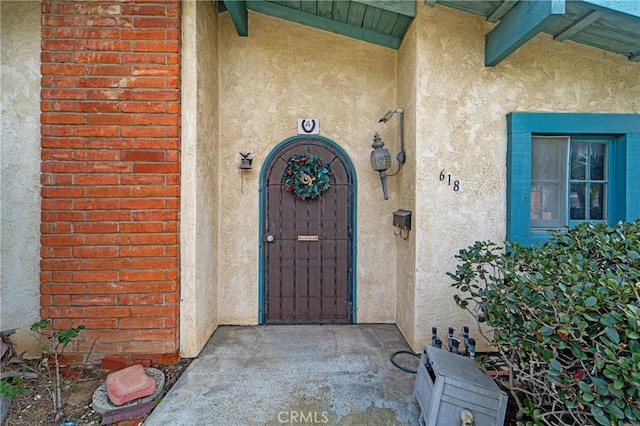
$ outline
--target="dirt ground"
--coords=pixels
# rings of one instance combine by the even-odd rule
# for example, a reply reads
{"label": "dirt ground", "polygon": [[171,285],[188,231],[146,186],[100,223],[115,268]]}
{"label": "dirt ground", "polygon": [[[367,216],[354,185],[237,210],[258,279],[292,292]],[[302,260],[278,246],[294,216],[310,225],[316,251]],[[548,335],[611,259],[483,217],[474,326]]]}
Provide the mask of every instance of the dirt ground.
{"label": "dirt ground", "polygon": [[[96,366],[87,365],[80,377],[63,377],[62,388],[63,415],[56,419],[53,410],[52,393],[55,388],[46,368],[42,365],[40,360],[34,361],[24,361],[21,367],[23,371],[30,371],[38,374],[38,378],[32,379],[21,379],[18,383],[28,393],[17,394],[11,400],[9,412],[2,425],[57,426],[65,422],[74,422],[79,426],[97,426],[102,424],[102,415],[94,411],[91,405],[92,397],[96,389],[103,383],[110,371],[103,370]],[[166,394],[190,363],[192,359],[182,359],[174,365],[152,365],[152,367],[162,370],[165,375],[166,384],[164,389],[156,401],[160,400]]]}

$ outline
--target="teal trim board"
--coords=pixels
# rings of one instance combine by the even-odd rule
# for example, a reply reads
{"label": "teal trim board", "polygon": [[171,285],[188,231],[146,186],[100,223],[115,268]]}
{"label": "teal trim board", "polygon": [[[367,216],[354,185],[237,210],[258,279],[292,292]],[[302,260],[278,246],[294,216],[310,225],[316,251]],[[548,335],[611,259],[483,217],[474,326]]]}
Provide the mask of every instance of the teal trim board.
{"label": "teal trim board", "polygon": [[640,17],[640,2],[637,0],[581,0],[581,1],[601,10],[603,10],[631,16],[636,18]]}
{"label": "teal trim board", "polygon": [[548,231],[532,231],[530,221],[531,159],[531,140],[533,135],[561,135],[610,137],[612,141],[611,191],[609,195],[612,201],[611,205],[610,222],[631,221],[640,217],[640,114],[576,113],[517,113],[507,114],[507,241],[530,245],[546,241],[549,236]]}
{"label": "teal trim board", "polygon": [[411,17],[416,17],[416,2],[414,1],[381,0],[351,0],[355,3],[358,3],[389,11],[395,13]]}
{"label": "teal trim board", "polygon": [[245,2],[244,0],[223,0],[225,6],[229,13],[233,23],[239,36],[243,36],[244,37],[248,36],[248,14]]}
{"label": "teal trim board", "polygon": [[551,21],[565,14],[565,0],[539,0],[537,1],[524,1],[517,4],[498,24],[485,38],[485,66],[495,66],[512,53],[540,32],[544,30]]}
{"label": "teal trim board", "polygon": [[[339,9],[334,10],[332,19],[306,12],[302,10],[290,8],[279,4],[257,0],[248,0],[246,3],[248,9],[268,15],[342,35],[390,48],[398,49],[403,38],[390,35],[353,25],[348,23],[348,9],[344,9],[344,14],[341,14]],[[341,7],[349,4],[346,2],[342,3],[336,3]]]}
{"label": "teal trim board", "polygon": [[[454,0],[426,0],[426,4],[432,6],[437,4],[485,17],[487,21],[498,24],[485,36],[485,66],[495,66],[538,34],[543,33],[551,34],[558,43],[566,40],[619,54],[633,61],[640,62],[640,0]],[[565,48],[573,48],[568,43]]]}
{"label": "teal trim board", "polygon": [[[640,130],[636,133],[629,133],[625,135],[625,146],[624,151],[626,156],[625,185],[626,202],[624,212],[626,220],[631,220],[640,216]],[[637,115],[637,120],[640,121],[640,115]]]}

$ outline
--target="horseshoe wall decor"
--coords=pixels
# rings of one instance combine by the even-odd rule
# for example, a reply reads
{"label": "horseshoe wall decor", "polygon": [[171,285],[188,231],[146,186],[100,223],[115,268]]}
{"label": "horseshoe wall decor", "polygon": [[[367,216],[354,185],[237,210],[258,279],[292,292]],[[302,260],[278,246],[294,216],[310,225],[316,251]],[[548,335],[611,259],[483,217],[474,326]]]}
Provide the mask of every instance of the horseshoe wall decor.
{"label": "horseshoe wall decor", "polygon": [[319,120],[312,118],[307,118],[303,119],[298,119],[298,134],[307,135],[312,135],[319,134]]}

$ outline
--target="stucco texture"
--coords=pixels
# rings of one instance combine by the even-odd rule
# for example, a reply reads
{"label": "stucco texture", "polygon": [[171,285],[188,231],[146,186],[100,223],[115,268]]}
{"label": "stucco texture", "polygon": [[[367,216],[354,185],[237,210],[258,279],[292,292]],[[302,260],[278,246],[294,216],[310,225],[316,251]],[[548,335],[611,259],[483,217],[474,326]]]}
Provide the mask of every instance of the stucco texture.
{"label": "stucco texture", "polygon": [[[219,53],[220,75],[220,170],[219,201],[221,210],[220,249],[218,276],[220,287],[219,302],[220,322],[227,324],[255,324],[258,320],[259,274],[259,192],[260,170],[270,151],[279,143],[297,133],[297,118],[317,118],[320,124],[320,135],[333,141],[343,148],[354,164],[357,178],[357,317],[359,322],[395,322],[395,241],[390,226],[391,212],[397,208],[397,188],[390,189],[391,198],[387,203],[383,201],[378,174],[371,169],[369,158],[374,132],[379,131],[392,150],[397,149],[397,127],[377,123],[386,110],[395,108],[395,51],[256,13],[249,12],[249,37],[238,37],[227,13],[220,14]],[[239,152],[252,152],[253,170],[241,172],[238,168],[240,159]]]}
{"label": "stucco texture", "polygon": [[[180,343],[182,356],[196,356],[218,324],[258,324],[260,278],[259,236],[261,167],[276,145],[295,134],[298,118],[317,118],[320,123],[320,135],[337,143],[353,162],[357,182],[356,265],[357,322],[397,323],[415,350],[430,341],[430,328],[474,326],[472,319],[454,305],[448,272],[455,269],[455,253],[479,239],[504,240],[506,217],[506,114],[515,111],[596,112],[640,113],[640,65],[621,56],[569,42],[560,43],[541,33],[492,69],[484,66],[484,37],[494,26],[479,17],[437,5],[433,7],[417,1],[417,16],[398,51],[249,11],[249,37],[238,37],[227,12],[218,14],[211,2],[183,1],[181,180],[181,268]],[[24,334],[39,315],[39,108],[40,7],[38,2],[0,2],[2,77],[1,238],[2,328],[19,327]],[[389,182],[389,200],[383,201],[379,175],[370,168],[369,159],[374,132],[379,132],[394,158],[399,148],[398,116],[384,124],[377,121],[389,109],[404,108],[407,163]],[[406,240],[395,236],[391,224],[392,212],[398,209],[413,211],[412,229]],[[241,172],[239,152],[251,152],[254,169]]]}
{"label": "stucco texture", "polygon": [[[636,113],[640,111],[640,66],[623,57],[569,42],[561,43],[544,34],[537,36],[494,68],[484,67],[484,36],[494,26],[481,18],[441,6],[431,7],[418,7],[418,15],[411,28],[416,32],[418,56],[416,130],[416,252],[416,315],[414,348],[430,341],[430,327],[435,326],[444,332],[448,326],[455,326],[458,331],[466,324],[474,328],[475,324],[469,316],[455,306],[447,272],[455,269],[455,254],[475,241],[488,239],[501,243],[505,237],[506,195],[506,115],[513,111],[594,112]],[[448,184],[448,174],[459,183],[459,192]],[[445,181],[438,180],[441,170],[445,175]]]}
{"label": "stucco texture", "polygon": [[183,14],[183,79],[182,94],[183,116],[181,147],[181,212],[182,216],[181,251],[182,256],[181,275],[181,330],[180,350],[183,357],[192,357],[198,354],[218,325],[218,282],[216,278],[218,246],[218,189],[217,161],[219,153],[218,114],[217,13],[213,2],[185,1],[182,6]]}
{"label": "stucco texture", "polygon": [[3,330],[14,328],[19,329],[13,339],[18,351],[27,351],[27,356],[39,355],[39,344],[30,331],[30,326],[39,319],[39,308],[40,214],[40,102],[40,2],[5,2],[0,4],[1,88],[1,123],[0,132],[1,148],[0,163],[1,167],[0,182],[1,193],[0,204],[0,285],[1,291],[0,326]]}
{"label": "stucco texture", "polygon": [[[430,341],[430,328],[474,326],[472,318],[455,306],[447,272],[455,269],[455,253],[479,239],[502,241],[505,235],[506,193],[506,114],[515,111],[638,112],[640,95],[637,65],[620,56],[567,42],[562,45],[541,34],[492,69],[484,66],[484,36],[494,26],[483,19],[441,6],[430,7],[418,2],[418,14],[398,51],[392,50],[249,11],[249,37],[238,37],[227,13],[219,14],[218,42],[219,86],[219,156],[215,173],[219,221],[217,234],[219,251],[212,253],[216,268],[218,323],[223,324],[257,324],[260,278],[259,238],[261,166],[273,148],[296,133],[296,119],[312,117],[320,120],[320,134],[341,146],[354,164],[357,178],[357,260],[356,271],[358,322],[396,322],[415,349]],[[397,115],[386,124],[377,123],[383,113],[394,108],[404,108],[407,162],[397,176],[389,177],[389,201],[383,201],[378,174],[372,171],[368,161],[373,134],[379,132],[394,157],[400,147]],[[405,240],[394,235],[391,223],[391,213],[399,208],[413,211],[412,229]],[[252,152],[253,170],[239,171],[240,152]]]}
{"label": "stucco texture", "polygon": [[404,108],[404,128],[405,148],[407,160],[399,174],[393,178],[397,183],[395,196],[399,200],[395,203],[397,208],[412,211],[412,231],[397,236],[394,240],[397,252],[396,267],[397,272],[396,283],[396,323],[409,342],[414,341],[414,327],[416,319],[416,308],[415,273],[417,260],[415,254],[416,237],[415,230],[416,219],[421,214],[415,210],[416,188],[416,140],[417,136],[416,119],[417,85],[419,69],[416,31],[411,30],[406,35],[398,52],[397,69],[397,106]]}

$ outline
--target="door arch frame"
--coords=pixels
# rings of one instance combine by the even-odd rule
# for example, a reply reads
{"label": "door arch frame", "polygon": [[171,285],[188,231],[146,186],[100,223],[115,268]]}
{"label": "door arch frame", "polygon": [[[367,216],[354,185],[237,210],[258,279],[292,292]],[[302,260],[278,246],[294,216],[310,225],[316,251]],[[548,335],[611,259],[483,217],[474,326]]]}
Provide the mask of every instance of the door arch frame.
{"label": "door arch frame", "polygon": [[265,263],[263,235],[265,235],[265,215],[266,193],[265,188],[267,184],[266,179],[267,168],[271,163],[276,154],[288,145],[303,140],[313,139],[321,141],[330,147],[337,155],[344,166],[351,181],[350,185],[351,189],[350,200],[352,206],[350,219],[352,232],[351,245],[351,263],[350,267],[351,283],[351,301],[352,305],[351,322],[355,324],[357,320],[357,275],[356,271],[357,257],[357,177],[354,165],[345,150],[334,141],[325,137],[317,135],[310,136],[296,135],[283,140],[270,151],[262,165],[260,173],[259,200],[259,226],[258,243],[259,247],[258,302],[258,325],[266,324],[266,315],[264,303],[266,282],[265,277]]}

